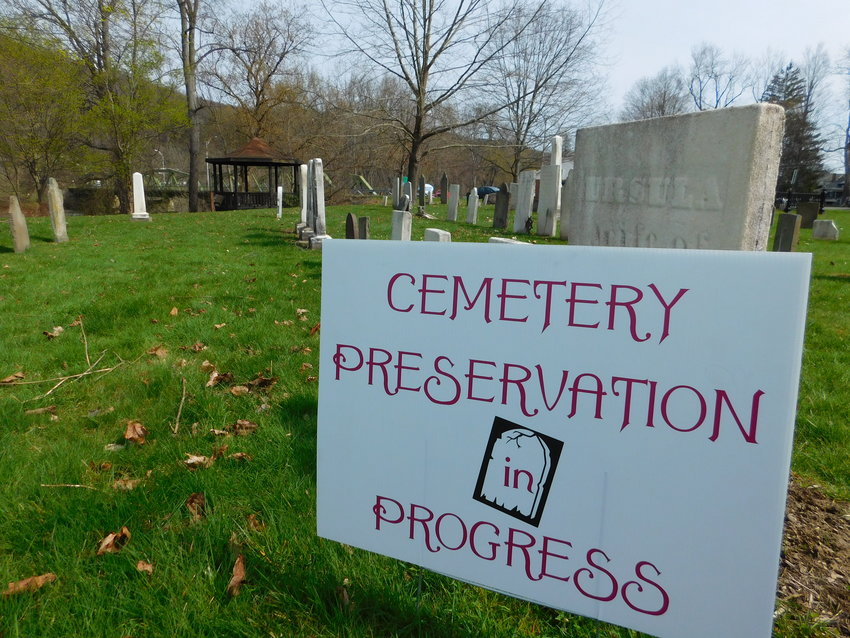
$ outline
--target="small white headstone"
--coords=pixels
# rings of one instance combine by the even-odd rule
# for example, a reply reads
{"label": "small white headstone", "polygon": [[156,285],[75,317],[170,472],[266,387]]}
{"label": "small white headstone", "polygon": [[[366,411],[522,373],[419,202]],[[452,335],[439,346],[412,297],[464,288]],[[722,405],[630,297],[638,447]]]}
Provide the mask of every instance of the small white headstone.
{"label": "small white headstone", "polygon": [[813,221],[813,228],[812,235],[813,239],[834,240],[839,240],[839,230],[832,219],[821,219]]}
{"label": "small white headstone", "polygon": [[54,236],[54,241],[59,243],[68,241],[67,229],[66,224],[64,208],[63,195],[55,179],[52,177],[48,179],[47,194],[49,212]]}
{"label": "small white headstone", "polygon": [[138,221],[150,221],[151,218],[146,209],[146,202],[144,190],[143,175],[138,172],[134,172],[132,177],[133,191],[133,208],[132,219]]}
{"label": "small white headstone", "polygon": [[478,199],[477,189],[473,187],[468,196],[468,204],[466,222],[470,224],[477,224]]}
{"label": "small white headstone", "polygon": [[408,211],[393,211],[392,216],[392,234],[391,239],[393,240],[410,241],[411,237],[412,223],[412,214]]}
{"label": "small white headstone", "polygon": [[439,229],[431,228],[426,228],[424,231],[424,241],[451,242],[451,233],[447,231]]}
{"label": "small white headstone", "polygon": [[283,195],[283,187],[278,185],[277,190],[277,219],[282,219]]}
{"label": "small white headstone", "polygon": [[562,163],[562,156],[563,140],[562,136],[557,135],[552,137],[551,143],[550,162],[551,165],[556,165],[560,166]]}
{"label": "small white headstone", "polygon": [[526,242],[524,242],[510,238],[500,237],[491,237],[488,239],[488,243],[495,244],[508,244],[533,245]]}

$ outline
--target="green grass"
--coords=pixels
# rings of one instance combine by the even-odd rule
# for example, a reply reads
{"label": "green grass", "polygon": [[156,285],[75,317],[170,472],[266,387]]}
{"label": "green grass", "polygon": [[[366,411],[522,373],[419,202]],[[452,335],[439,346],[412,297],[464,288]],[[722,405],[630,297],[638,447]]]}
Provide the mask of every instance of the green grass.
{"label": "green grass", "polygon": [[[68,220],[70,243],[53,244],[48,219],[30,219],[31,251],[13,255],[9,234],[0,228],[0,379],[20,371],[26,384],[0,385],[0,584],[52,571],[58,579],[40,590],[0,599],[0,638],[40,636],[506,636],[637,636],[634,632],[502,596],[397,561],[319,539],[315,534],[315,482],[318,333],[311,333],[320,316],[321,254],[297,248],[291,231],[297,213],[288,209],[282,222],[269,211],[155,215],[151,223],[134,223],[123,217],[73,217]],[[813,243],[805,230],[799,248],[816,252],[793,467],[839,496],[850,497],[850,357],[846,344],[850,321],[846,312],[850,283],[850,213],[834,213],[845,240]],[[373,239],[389,237],[390,209],[375,207],[331,207],[327,215],[330,235],[343,237],[345,214],[370,215]],[[454,241],[486,241],[491,231],[492,205],[479,213],[479,226],[414,218],[414,240],[429,226],[451,230]],[[124,526],[131,530],[132,540],[118,554],[95,555],[102,538]],[[150,431],[146,443],[109,451],[104,446],[122,443],[127,420],[138,420]],[[236,555],[245,556],[248,580],[237,598],[225,593]],[[230,449],[209,468],[192,471],[183,466],[187,453],[209,456],[225,442]],[[209,430],[226,428],[242,418],[257,423],[257,431],[249,436],[217,438]],[[277,384],[235,397],[228,389],[259,377],[276,378]],[[193,492],[206,495],[206,517],[194,522],[184,502]],[[208,388],[204,360],[234,377],[231,382]],[[141,479],[134,491],[113,490],[116,479]],[[155,565],[151,577],[135,569],[140,559]],[[250,454],[250,462],[227,458],[235,451]],[[65,329],[56,339],[44,335],[57,325]],[[30,410],[52,406],[55,413],[27,414]],[[444,220],[445,206],[428,210]]]}

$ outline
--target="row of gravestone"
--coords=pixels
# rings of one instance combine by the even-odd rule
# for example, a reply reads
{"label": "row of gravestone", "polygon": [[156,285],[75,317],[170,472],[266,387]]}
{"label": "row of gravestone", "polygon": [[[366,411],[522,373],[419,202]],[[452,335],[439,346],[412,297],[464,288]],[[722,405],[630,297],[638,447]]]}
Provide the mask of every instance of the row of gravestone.
{"label": "row of gravestone", "polygon": [[[62,194],[55,179],[49,177],[47,187],[47,197],[49,214],[53,231],[54,242],[60,243],[68,241],[66,221]],[[9,203],[10,226],[14,252],[19,253],[25,252],[30,246],[29,234],[26,219],[22,212],[18,199],[14,196],[10,196]]]}

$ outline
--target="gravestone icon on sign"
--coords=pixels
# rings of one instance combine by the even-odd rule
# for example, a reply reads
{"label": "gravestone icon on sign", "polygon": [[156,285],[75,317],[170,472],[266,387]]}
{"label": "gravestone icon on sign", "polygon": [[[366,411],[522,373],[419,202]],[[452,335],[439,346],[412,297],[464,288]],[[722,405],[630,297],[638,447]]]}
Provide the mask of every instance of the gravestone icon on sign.
{"label": "gravestone icon on sign", "polygon": [[561,441],[501,418],[495,417],[479,474],[473,498],[478,501],[534,526],[539,525],[563,446]]}

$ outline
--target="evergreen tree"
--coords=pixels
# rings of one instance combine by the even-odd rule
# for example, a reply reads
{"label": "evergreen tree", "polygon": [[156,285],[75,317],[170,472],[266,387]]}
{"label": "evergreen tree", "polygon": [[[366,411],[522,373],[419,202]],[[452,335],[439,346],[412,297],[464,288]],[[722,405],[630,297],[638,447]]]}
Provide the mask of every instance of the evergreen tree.
{"label": "evergreen tree", "polygon": [[779,193],[791,190],[799,192],[816,190],[823,168],[823,142],[817,128],[814,116],[814,104],[805,79],[797,67],[790,62],[783,70],[775,74],[763,94],[760,101],[777,104],[785,108],[786,118],[777,186]]}

